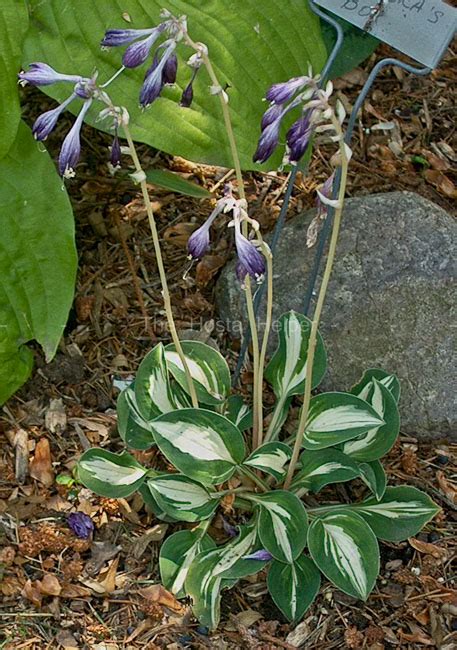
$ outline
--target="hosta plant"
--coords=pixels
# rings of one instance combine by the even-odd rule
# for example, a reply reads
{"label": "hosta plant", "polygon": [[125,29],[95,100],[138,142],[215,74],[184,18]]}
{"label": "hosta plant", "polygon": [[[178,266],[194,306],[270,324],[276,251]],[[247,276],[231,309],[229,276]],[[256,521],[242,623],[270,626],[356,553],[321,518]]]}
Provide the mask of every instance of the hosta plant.
{"label": "hosta plant", "polygon": [[[43,63],[32,63],[29,70],[20,74],[21,81],[44,86],[62,82],[71,88],[63,104],[39,117],[32,128],[36,138],[44,141],[69,103],[79,102],[80,113],[65,139],[59,157],[59,170],[65,180],[74,177],[80,154],[80,129],[87,111],[96,108],[114,132],[110,161],[113,173],[128,154],[133,164],[132,180],[140,186],[150,226],[172,343],[156,345],[141,362],[134,381],[118,396],[118,431],[128,449],[119,454],[105,449],[90,448],[80,458],[77,468],[78,479],[95,493],[110,498],[127,498],[137,491],[157,518],[176,523],[176,529],[162,544],[159,561],[162,583],[179,598],[190,597],[196,618],[212,629],[218,625],[221,593],[249,575],[264,571],[272,600],[290,621],[298,622],[319,591],[322,574],[340,590],[366,601],[374,586],[379,569],[378,539],[399,541],[417,533],[438,509],[426,495],[412,487],[386,487],[386,476],[379,459],[391,449],[399,433],[399,385],[395,375],[376,369],[369,370],[350,392],[323,392],[312,395],[326,372],[326,354],[318,327],[336,250],[351,151],[344,140],[344,108],[332,100],[332,86],[310,71],[286,81],[276,80],[266,93],[268,104],[261,122],[261,134],[253,159],[261,164],[271,158],[282,139],[287,143],[283,165],[297,165],[317,137],[338,148],[329,160],[335,171],[318,192],[318,211],[307,239],[311,243],[329,211],[334,220],[327,259],[312,320],[296,312],[285,313],[278,322],[278,348],[266,364],[267,345],[272,324],[273,257],[249,211],[230,113],[230,89],[219,82],[206,45],[190,39],[185,15],[178,18],[164,10],[161,24],[137,29],[109,29],[101,42],[104,48],[124,47],[121,67],[113,77],[101,85],[97,75],[62,74]],[[241,395],[232,392],[229,368],[221,352],[201,342],[178,339],[154,214],[144,173],[130,131],[128,110],[111,102],[108,87],[124,70],[144,66],[146,71],[138,97],[143,108],[160,101],[164,87],[173,84],[185,48],[193,52],[188,61],[188,82],[179,101],[184,111],[192,104],[194,78],[206,73],[210,96],[220,104],[237,182],[226,186],[207,220],[189,237],[189,257],[199,259],[209,250],[212,222],[229,216],[238,260],[236,272],[245,295],[252,340],[252,399],[247,404]],[[366,497],[354,503],[317,502],[314,496],[329,484],[359,480],[366,484]],[[262,339],[258,334],[252,292],[263,280],[267,286],[266,322]],[[218,545],[211,535],[211,522],[219,512],[231,518],[225,519],[228,541]],[[289,437],[284,426],[294,399],[303,396],[298,421]],[[262,404],[265,380],[277,399],[269,414]],[[134,453],[157,447],[153,465],[143,465]]]}

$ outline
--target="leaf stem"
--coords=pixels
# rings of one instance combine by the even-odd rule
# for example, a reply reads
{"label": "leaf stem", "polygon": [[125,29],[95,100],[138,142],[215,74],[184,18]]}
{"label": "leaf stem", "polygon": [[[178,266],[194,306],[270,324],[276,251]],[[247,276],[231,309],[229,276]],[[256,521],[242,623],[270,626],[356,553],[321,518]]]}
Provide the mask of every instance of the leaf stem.
{"label": "leaf stem", "polygon": [[263,443],[263,375],[268,342],[272,321],[273,293],[273,257],[270,249],[268,245],[262,242],[262,251],[267,263],[267,301],[265,326],[258,365],[258,383],[257,387],[258,393],[257,399],[258,419],[258,437],[256,446],[252,445],[254,450]]}
{"label": "leaf stem", "polygon": [[339,138],[341,162],[341,182],[338,197],[338,206],[335,210],[332,232],[326,264],[312,322],[308,347],[306,367],[306,374],[303,405],[301,411],[292,457],[284,485],[284,489],[289,489],[300,453],[303,436],[308,416],[311,397],[312,375],[319,323],[334,262],[339,233],[341,222],[343,205],[347,180],[348,162],[342,129],[335,115],[332,110],[332,123]]}
{"label": "leaf stem", "polygon": [[177,332],[172,311],[171,302],[168,286],[155,219],[147,187],[146,177],[141,165],[129,128],[127,124],[122,124],[129,148],[129,152],[138,175],[144,203],[147,212],[148,220],[152,236],[157,265],[162,288],[162,292],[167,319],[173,343],[180,358],[184,370],[193,407],[197,409],[199,405],[195,388],[191,374]]}
{"label": "leaf stem", "polygon": [[243,467],[239,466],[237,470],[240,475],[245,477],[249,479],[253,482],[264,492],[271,490],[267,483],[248,468],[244,466]]}

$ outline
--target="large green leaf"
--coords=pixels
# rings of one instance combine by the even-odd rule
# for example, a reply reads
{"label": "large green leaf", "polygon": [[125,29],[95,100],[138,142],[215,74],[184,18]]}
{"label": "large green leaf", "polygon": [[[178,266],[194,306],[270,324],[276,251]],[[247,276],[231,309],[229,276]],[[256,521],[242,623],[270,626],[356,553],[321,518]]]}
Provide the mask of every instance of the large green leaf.
{"label": "large green leaf", "polygon": [[245,453],[244,441],[241,433],[233,423],[225,417],[209,410],[188,408],[162,415],[152,423],[155,440],[158,446],[167,459],[179,470],[187,476],[206,485],[220,483],[230,478],[238,464],[243,460]]}
{"label": "large green leaf", "polygon": [[290,563],[298,557],[305,547],[308,527],[308,520],[306,511],[302,502],[293,494],[284,490],[275,490],[275,491],[257,495],[245,495],[245,497],[252,501],[259,507],[258,534],[264,548],[270,552],[274,558],[282,562]]}
{"label": "large green leaf", "polygon": [[49,156],[41,151],[25,124],[21,123],[15,141],[6,156],[0,160],[0,223],[1,227],[0,266],[0,403],[4,402],[29,376],[32,365],[32,354],[24,344],[34,338],[42,345],[47,361],[52,358],[62,335],[73,296],[77,261],[74,240],[74,225],[70,202]]}
{"label": "large green leaf", "polygon": [[292,622],[299,622],[319,591],[320,585],[320,573],[313,561],[302,554],[292,564],[287,564],[274,560],[269,569],[267,581],[268,589],[273,600],[282,613]]}
{"label": "large green leaf", "polygon": [[25,0],[2,0],[0,15],[0,86],[1,90],[0,99],[0,159],[7,153],[14,141],[19,126],[21,114],[17,84],[17,77],[22,61],[22,44],[28,28],[28,14]]}
{"label": "large green leaf", "polygon": [[199,553],[213,549],[215,545],[215,543],[210,536],[205,534],[206,525],[203,527],[198,527],[193,530],[185,530],[176,532],[167,538],[160,548],[159,564],[161,577],[164,587],[173,593],[177,598],[181,598],[185,597],[184,584],[190,567],[194,559]]}
{"label": "large green leaf", "polygon": [[361,517],[351,512],[346,511],[326,514],[315,519],[309,528],[308,539],[309,550],[314,561],[325,576],[340,589],[349,595],[366,600],[374,585],[379,571],[379,552],[377,540],[372,530]]}
{"label": "large green leaf", "polygon": [[132,494],[141,486],[148,472],[149,471],[136,461],[134,457],[124,451],[120,455],[100,448],[90,448],[81,455],[77,466],[78,476],[81,482],[88,488],[99,495],[111,498],[123,498]]}
{"label": "large green leaf", "polygon": [[387,488],[380,502],[374,496],[359,504],[351,506],[351,510],[358,513],[370,526],[376,535],[381,539],[394,542],[401,541],[416,534],[430,520],[440,511],[439,507],[425,494],[416,488],[408,486],[401,486]]}
{"label": "large green leaf", "polygon": [[147,479],[146,484],[151,492],[160,508],[169,516],[177,520],[191,522],[195,522],[207,519],[213,514],[218,505],[218,498],[213,498],[204,486],[192,480],[185,476],[177,474],[165,474],[153,478]]}
{"label": "large green leaf", "polygon": [[348,393],[330,392],[320,394],[311,398],[309,411],[303,439],[303,446],[307,449],[314,450],[326,448],[353,438],[383,424],[384,420],[372,406],[360,398]]}
{"label": "large green leaf", "polygon": [[[185,356],[189,371],[192,377],[199,402],[210,405],[218,404],[230,393],[230,373],[227,363],[222,355],[215,349],[202,342],[196,341],[182,341],[181,345]],[[165,347],[165,356],[168,368],[173,376],[183,389],[187,391],[187,380],[181,359],[172,343]]]}
{"label": "large green leaf", "polygon": [[370,461],[378,459],[388,452],[394,444],[399,433],[400,425],[400,418],[396,400],[394,395],[389,388],[374,377],[361,391],[359,396],[372,406],[384,423],[369,430],[359,437],[350,440],[343,445],[343,452],[360,461]]}
{"label": "large green leaf", "polygon": [[[26,41],[24,63],[42,60],[61,71],[89,76],[95,66],[100,72],[99,78],[103,81],[112,76],[121,65],[121,48],[101,52],[99,44],[106,28],[148,28],[158,23],[160,10],[164,7],[178,15],[187,14],[190,37],[207,44],[214,67],[222,85],[227,84],[234,129],[242,166],[246,169],[259,168],[251,162],[259,132],[260,119],[266,105],[261,101],[271,83],[284,81],[293,76],[307,74],[308,63],[318,72],[326,59],[326,50],[320,35],[319,21],[304,2],[273,0],[233,0],[229,2],[222,0],[149,0],[145,3],[134,0],[66,0],[63,8],[62,0],[33,0],[31,27]],[[109,89],[115,103],[127,106],[131,114],[131,126],[134,138],[170,153],[206,163],[232,167],[233,163],[223,123],[219,99],[208,92],[210,82],[205,70],[201,70],[194,85],[194,102],[190,110],[178,107],[179,96],[190,78],[190,70],[183,64],[178,72],[178,88],[171,88],[145,112],[141,113],[137,106],[140,88],[148,63],[143,67],[125,72]],[[53,86],[43,89],[54,98],[61,100],[68,94],[68,87]],[[192,51],[180,45],[178,54],[181,62],[187,60]],[[268,169],[277,168],[282,154],[278,154],[268,162]],[[94,126],[96,114],[93,110],[87,120]],[[131,22],[124,21],[123,14],[129,14]]]}

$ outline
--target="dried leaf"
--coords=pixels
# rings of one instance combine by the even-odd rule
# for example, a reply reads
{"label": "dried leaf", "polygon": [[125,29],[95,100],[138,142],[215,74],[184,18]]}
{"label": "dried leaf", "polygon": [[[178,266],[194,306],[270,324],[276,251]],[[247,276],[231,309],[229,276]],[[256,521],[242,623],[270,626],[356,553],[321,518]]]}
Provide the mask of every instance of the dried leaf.
{"label": "dried leaf", "polygon": [[405,633],[400,630],[401,639],[411,643],[417,643],[421,645],[434,646],[435,642],[423,632],[421,628],[412,622],[407,622],[410,628],[412,633],[410,634]]}
{"label": "dried leaf", "polygon": [[34,458],[30,461],[29,468],[31,477],[39,481],[47,487],[50,487],[54,481],[54,472],[52,466],[51,454],[49,442],[47,438],[41,438],[36,445]]}
{"label": "dried leaf", "polygon": [[67,419],[64,405],[62,399],[51,399],[50,404],[45,414],[45,425],[48,431],[52,433],[61,433],[65,431],[67,423]]}
{"label": "dried leaf", "polygon": [[196,281],[198,286],[205,287],[224,265],[225,263],[225,258],[220,255],[206,255],[203,259],[198,262],[196,269]]}
{"label": "dried leaf", "polygon": [[237,631],[240,626],[243,627],[248,628],[254,624],[258,621],[264,617],[258,612],[251,609],[247,609],[240,612],[236,615],[231,617],[231,619],[224,627],[225,630],[230,631]]}
{"label": "dried leaf", "polygon": [[36,585],[42,594],[48,596],[59,596],[61,592],[62,588],[59,581],[55,575],[51,574],[45,574],[41,581],[39,580],[36,581]]}
{"label": "dried leaf", "polygon": [[411,546],[420,553],[429,554],[438,559],[442,559],[443,560],[447,558],[447,554],[446,550],[434,544],[425,542],[415,538],[409,538],[408,541]]}
{"label": "dried leaf", "polygon": [[22,592],[22,596],[31,602],[37,607],[41,607],[42,601],[42,593],[38,587],[37,588],[36,582],[32,582],[29,578],[25,584]]}
{"label": "dried leaf", "polygon": [[102,542],[93,542],[91,549],[91,557],[87,562],[85,566],[85,571],[88,575],[93,576],[98,574],[100,570],[107,561],[112,559],[121,551],[121,547],[114,544],[108,541],[104,541]]}
{"label": "dried leaf", "polygon": [[157,542],[162,540],[165,535],[168,528],[168,524],[163,523],[155,525],[155,526],[133,542],[131,548],[131,553],[135,559],[140,559],[146,550],[148,546],[151,542]]}
{"label": "dried leaf", "polygon": [[24,483],[27,477],[29,469],[28,432],[22,429],[19,429],[14,436],[15,458],[15,473],[17,481],[20,484]]}
{"label": "dried leaf", "polygon": [[452,503],[457,504],[457,487],[452,483],[447,480],[443,471],[440,470],[436,472],[436,478],[438,482],[439,486],[441,490]]}
{"label": "dried leaf", "polygon": [[55,640],[64,650],[77,650],[79,647],[77,641],[69,631],[62,628],[56,635]]}
{"label": "dried leaf", "polygon": [[166,607],[176,612],[183,613],[185,612],[186,608],[181,605],[174,596],[173,594],[168,591],[160,584],[156,584],[139,591],[140,595],[151,602],[153,602]]}
{"label": "dried leaf", "polygon": [[190,236],[196,229],[196,225],[191,223],[180,223],[166,229],[163,236],[164,236],[165,241],[169,242],[179,247],[184,249],[187,247],[187,243]]}
{"label": "dried leaf", "polygon": [[108,570],[104,579],[99,583],[103,586],[106,593],[109,594],[114,592],[116,588],[116,579],[117,569],[119,562],[119,556],[113,560],[113,561]]}

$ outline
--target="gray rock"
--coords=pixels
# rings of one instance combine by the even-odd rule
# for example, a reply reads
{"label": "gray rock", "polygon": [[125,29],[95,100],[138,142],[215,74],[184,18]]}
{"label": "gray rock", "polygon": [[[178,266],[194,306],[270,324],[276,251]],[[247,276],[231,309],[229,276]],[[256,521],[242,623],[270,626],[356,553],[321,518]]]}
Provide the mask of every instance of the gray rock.
{"label": "gray rock", "polygon": [[[347,390],[360,378],[366,368],[379,367],[398,375],[402,389],[401,403],[402,431],[425,438],[457,437],[457,422],[455,366],[455,297],[456,221],[439,207],[427,200],[408,191],[347,199],[334,269],[323,311],[320,329],[327,347],[329,360],[327,374],[322,386],[325,390]],[[274,319],[289,309],[301,310],[314,249],[306,248],[306,231],[314,210],[293,218],[284,228],[274,259]],[[244,321],[244,296],[234,275],[232,264],[224,270],[217,287],[217,301],[220,318],[234,334],[239,336],[239,323]],[[273,336],[270,340],[270,351],[275,345]]]}

